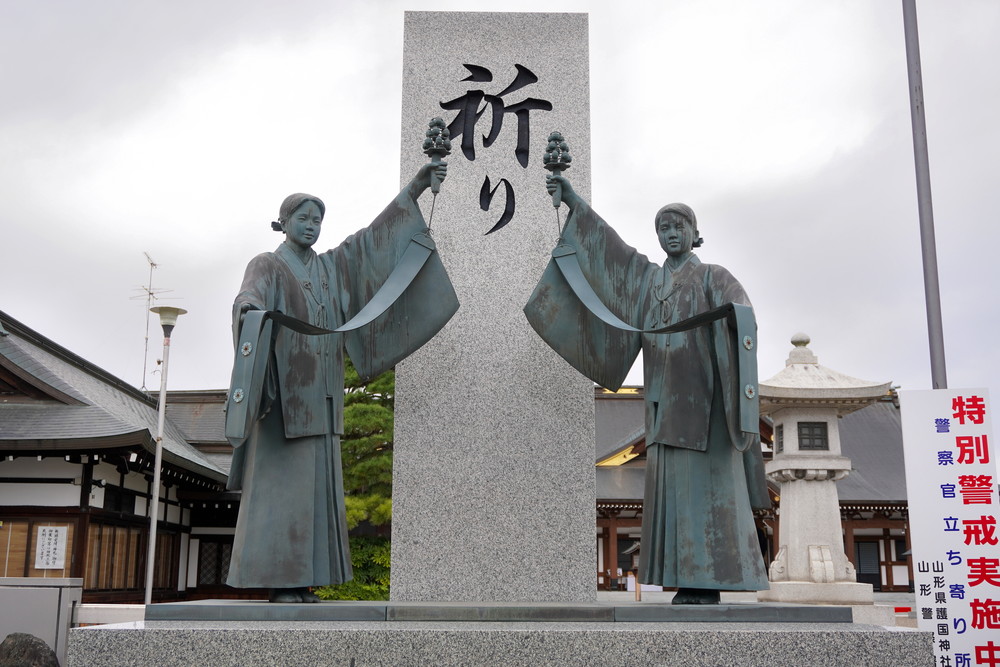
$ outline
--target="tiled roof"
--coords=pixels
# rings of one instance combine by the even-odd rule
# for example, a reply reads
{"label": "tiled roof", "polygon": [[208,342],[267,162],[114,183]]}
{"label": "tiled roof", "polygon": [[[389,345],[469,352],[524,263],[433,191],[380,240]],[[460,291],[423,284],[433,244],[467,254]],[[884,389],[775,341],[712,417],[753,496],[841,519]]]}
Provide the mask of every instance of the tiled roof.
{"label": "tiled roof", "polygon": [[215,391],[198,391],[168,392],[167,414],[173,423],[178,426],[185,435],[188,442],[203,444],[209,443],[228,444],[225,434],[225,408],[226,390]]}
{"label": "tiled roof", "polygon": [[[0,312],[7,335],[0,334],[0,362],[10,371],[49,394],[56,400],[24,403],[0,403],[0,448],[11,450],[35,448],[69,449],[77,445],[90,448],[132,446],[138,445],[154,452],[157,427],[157,405],[152,398]],[[180,430],[168,419],[164,427],[164,461],[218,481],[226,480],[226,473],[189,444]]]}
{"label": "tiled roof", "polygon": [[[841,502],[864,502],[897,503],[905,502],[907,497],[899,410],[891,398],[887,398],[844,416],[838,422],[843,455],[851,459],[852,472],[836,484]],[[639,394],[631,397],[601,396],[595,402],[597,432],[596,445],[597,461],[642,438],[644,425],[643,397]],[[641,499],[643,495],[643,466],[602,467],[597,468],[597,497],[608,499]]]}
{"label": "tiled roof", "polygon": [[596,460],[600,461],[645,437],[645,429],[644,402],[639,394],[637,399],[634,395],[622,396],[601,393],[595,402],[596,440]]}
{"label": "tiled roof", "polygon": [[843,455],[851,459],[852,471],[847,477],[836,484],[841,502],[903,502],[907,499],[903,452],[903,444],[899,409],[891,399],[885,399],[841,418],[839,430]]}
{"label": "tiled roof", "polygon": [[86,404],[86,399],[61,377],[48,368],[44,363],[38,359],[37,349],[25,340],[9,333],[0,337],[0,364],[21,378],[28,381],[48,394],[69,403]]}
{"label": "tiled roof", "polygon": [[43,403],[39,404],[14,404],[0,405],[0,413],[4,422],[0,425],[0,443],[13,441],[26,442],[42,442],[54,440],[98,440],[138,431],[136,427],[121,420],[99,407]]}
{"label": "tiled roof", "polygon": [[644,487],[645,467],[614,466],[612,467],[596,467],[596,499],[617,499],[640,500],[644,497]]}

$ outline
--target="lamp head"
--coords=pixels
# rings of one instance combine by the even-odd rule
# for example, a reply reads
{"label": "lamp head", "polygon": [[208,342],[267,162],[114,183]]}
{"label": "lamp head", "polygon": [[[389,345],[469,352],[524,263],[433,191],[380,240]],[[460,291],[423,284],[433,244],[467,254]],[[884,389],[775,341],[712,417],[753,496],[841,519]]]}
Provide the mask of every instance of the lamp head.
{"label": "lamp head", "polygon": [[171,332],[177,321],[179,316],[188,312],[184,309],[170,306],[156,306],[149,309],[158,315],[164,332],[164,337],[169,338]]}

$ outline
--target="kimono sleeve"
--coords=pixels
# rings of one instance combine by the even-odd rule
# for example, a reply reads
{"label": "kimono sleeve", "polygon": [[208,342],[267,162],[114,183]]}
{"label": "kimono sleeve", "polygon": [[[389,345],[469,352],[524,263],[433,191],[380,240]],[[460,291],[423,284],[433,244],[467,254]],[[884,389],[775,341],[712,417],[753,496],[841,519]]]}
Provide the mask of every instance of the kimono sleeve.
{"label": "kimono sleeve", "polygon": [[[227,395],[225,428],[226,436],[233,448],[233,455],[227,486],[229,490],[241,490],[247,449],[243,445],[249,434],[251,426],[259,417],[262,404],[261,396],[268,371],[267,362],[270,352],[271,322],[262,316],[262,312],[276,308],[276,285],[277,277],[276,262],[272,253],[265,253],[254,258],[247,267],[241,289],[234,302],[232,315],[233,321],[234,347],[236,351],[229,391]],[[256,312],[247,318],[250,322],[244,324],[242,306],[249,304]],[[253,354],[243,353],[243,349],[250,350]]]}
{"label": "kimono sleeve", "polygon": [[714,323],[714,343],[719,375],[725,389],[722,394],[727,415],[731,415],[730,426],[735,446],[742,451],[747,445],[742,443],[744,435],[759,436],[759,410],[757,392],[758,378],[756,356],[757,340],[757,326],[750,301],[743,287],[725,268],[715,265],[707,265],[706,276],[706,287],[711,309],[730,303],[744,306],[732,321],[727,318]]}
{"label": "kimono sleeve", "polygon": [[[621,330],[607,324],[591,313],[571,289],[553,258],[548,264],[524,309],[527,319],[538,335],[564,359],[580,372],[598,384],[615,391],[621,386],[641,347],[641,334]],[[568,220],[558,252],[574,251],[583,274],[605,306],[626,323],[640,329],[642,325],[641,296],[644,285],[656,266],[622,240],[612,228],[587,206],[573,211]]]}
{"label": "kimono sleeve", "polygon": [[[730,322],[725,320],[715,323],[715,343],[720,376],[723,386],[722,395],[732,442],[735,448],[742,453],[747,486],[751,506],[757,510],[772,507],[767,489],[759,433],[759,406],[756,394],[758,383],[756,352],[749,356],[749,365],[743,371],[741,379],[736,359],[739,352],[736,348],[749,337],[754,350],[757,345],[756,320],[751,315],[748,321],[738,322],[739,330],[733,331]],[[750,307],[751,303],[742,285],[723,267],[711,265],[711,278],[709,287],[713,304],[733,303]],[[752,398],[745,393],[747,385],[753,388]]]}
{"label": "kimono sleeve", "polygon": [[[430,340],[450,319],[458,309],[458,299],[438,252],[434,249],[412,282],[388,310],[369,324],[344,334],[345,347],[360,377],[369,379],[389,369]],[[340,289],[339,300],[342,314],[346,321],[359,312],[386,281],[415,236],[421,235],[421,243],[433,245],[417,203],[404,191],[367,227],[347,239],[337,248],[321,256],[336,275]]]}

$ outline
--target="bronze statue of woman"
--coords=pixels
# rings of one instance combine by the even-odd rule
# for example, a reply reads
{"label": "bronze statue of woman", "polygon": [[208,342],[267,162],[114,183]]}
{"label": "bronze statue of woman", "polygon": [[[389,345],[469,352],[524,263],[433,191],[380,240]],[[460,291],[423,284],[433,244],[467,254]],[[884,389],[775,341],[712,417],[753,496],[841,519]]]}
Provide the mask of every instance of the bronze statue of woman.
{"label": "bronze statue of woman", "polygon": [[[524,309],[535,331],[566,360],[597,383],[616,391],[641,348],[643,353],[647,456],[639,573],[640,583],[679,588],[674,604],[718,603],[720,590],[754,591],[769,588],[752,512],[755,507],[769,506],[763,470],[756,413],[756,378],[746,384],[739,378],[737,340],[751,347],[755,334],[749,300],[742,286],[724,267],[702,263],[691,250],[701,244],[695,213],[685,204],[664,205],[654,218],[655,230],[667,257],[663,265],[652,262],[624,242],[573,189],[568,179],[557,173],[548,178],[548,192],[571,210],[552,261]],[[574,255],[581,274],[601,302],[629,329],[614,329],[587,308],[556,265],[565,255]],[[672,334],[655,332],[730,304],[742,305],[749,318],[749,332],[738,333],[731,317]]]}
{"label": "bronze statue of woman", "polygon": [[[237,356],[228,407],[227,434],[235,448],[228,488],[243,490],[227,584],[243,588],[269,588],[271,602],[318,602],[309,587],[342,583],[353,578],[345,513],[340,443],[343,430],[345,349],[363,378],[375,377],[420,347],[441,329],[459,307],[455,293],[430,239],[417,200],[424,191],[446,176],[446,164],[438,161],[424,166],[374,221],[331,250],[318,254],[312,249],[324,224],[326,207],[318,197],[295,193],[283,201],[275,228],[286,236],[276,250],[251,259],[232,310]],[[425,258],[383,315],[345,332],[343,325],[359,313],[391,278],[412,243],[423,249]],[[249,332],[251,321],[259,328]]]}

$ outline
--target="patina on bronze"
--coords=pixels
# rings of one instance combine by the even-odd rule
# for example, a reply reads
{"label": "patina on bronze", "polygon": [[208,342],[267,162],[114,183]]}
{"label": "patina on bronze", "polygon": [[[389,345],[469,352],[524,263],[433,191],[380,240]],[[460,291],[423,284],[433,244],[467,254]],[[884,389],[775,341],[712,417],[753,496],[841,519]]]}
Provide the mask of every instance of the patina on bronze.
{"label": "patina on bronze", "polygon": [[235,448],[228,488],[243,490],[227,584],[239,588],[271,588],[271,602],[318,602],[308,587],[341,583],[352,578],[340,456],[340,436],[343,432],[343,355],[346,350],[363,379],[379,375],[428,341],[455,313],[459,304],[417,204],[420,194],[445,178],[447,165],[439,160],[424,166],[375,221],[331,250],[318,254],[312,250],[324,221],[325,205],[318,198],[304,194],[290,195],[281,206],[277,227],[287,238],[274,252],[261,254],[250,262],[233,309],[236,359],[227,407],[226,435]]}
{"label": "patina on bronze", "polygon": [[752,514],[753,508],[769,506],[758,432],[755,324],[750,303],[741,285],[722,267],[701,263],[691,250],[701,243],[693,210],[682,204],[665,205],[656,215],[655,228],[668,259],[659,266],[623,242],[574,190],[567,178],[556,172],[547,179],[547,190],[571,209],[559,245],[523,311],[534,329],[555,351],[586,376],[608,389],[618,390],[641,348],[644,356],[647,461],[641,544],[640,583],[679,588],[674,604],[718,603],[720,590],[760,590],[769,587]]}

